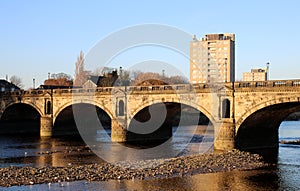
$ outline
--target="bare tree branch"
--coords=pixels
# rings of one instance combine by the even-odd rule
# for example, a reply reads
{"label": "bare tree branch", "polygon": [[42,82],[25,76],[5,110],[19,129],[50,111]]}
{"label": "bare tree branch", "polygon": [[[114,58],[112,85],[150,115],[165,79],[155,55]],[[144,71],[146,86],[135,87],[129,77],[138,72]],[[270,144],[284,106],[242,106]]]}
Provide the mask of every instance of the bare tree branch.
{"label": "bare tree branch", "polygon": [[20,88],[23,88],[24,86],[22,82],[22,79],[19,77],[15,75],[14,75],[10,77],[10,82]]}

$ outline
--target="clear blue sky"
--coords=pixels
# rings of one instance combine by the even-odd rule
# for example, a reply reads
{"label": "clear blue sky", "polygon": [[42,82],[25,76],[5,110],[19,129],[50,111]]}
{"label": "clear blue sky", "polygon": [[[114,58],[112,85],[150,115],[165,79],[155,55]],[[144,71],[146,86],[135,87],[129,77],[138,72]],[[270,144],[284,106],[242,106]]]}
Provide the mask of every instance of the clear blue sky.
{"label": "clear blue sky", "polygon": [[[265,0],[261,1],[256,0],[250,1],[233,0],[197,1],[164,1],[160,0],[144,1],[73,1],[34,1],[0,0],[0,45],[1,49],[0,53],[1,61],[0,78],[15,75],[21,77],[27,89],[32,86],[32,79],[36,78],[36,85],[41,84],[47,77],[48,72],[53,73],[64,72],[73,76],[76,58],[81,50],[86,53],[100,40],[113,32],[128,26],[147,23],[154,23],[170,25],[200,37],[207,33],[231,32],[236,34],[236,79],[241,79],[242,73],[248,71],[252,68],[265,67],[266,62],[270,61],[270,78],[275,79],[300,78],[300,14],[299,10],[300,2],[296,0],[292,1]],[[180,68],[188,73],[190,63],[186,62],[186,68]],[[124,60],[124,64],[119,65],[126,65],[128,61]],[[121,63],[121,59],[116,59]]]}

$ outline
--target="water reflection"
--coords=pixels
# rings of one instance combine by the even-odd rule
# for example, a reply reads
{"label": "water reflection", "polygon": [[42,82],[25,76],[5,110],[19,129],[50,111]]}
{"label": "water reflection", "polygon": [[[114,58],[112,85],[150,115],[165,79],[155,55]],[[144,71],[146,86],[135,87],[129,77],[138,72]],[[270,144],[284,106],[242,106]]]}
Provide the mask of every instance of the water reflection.
{"label": "water reflection", "polygon": [[[14,136],[0,136],[0,147],[1,151],[0,156],[0,167],[4,167],[12,165],[17,166],[34,166],[38,167],[47,166],[65,166],[72,164],[103,163],[104,161],[114,162],[126,160],[137,160],[148,159],[167,158],[181,155],[198,154],[196,153],[212,152],[213,142],[213,131],[212,127],[202,126],[186,126],[178,131],[177,127],[173,129],[174,136],[171,138],[164,144],[163,149],[156,148],[141,149],[141,145],[128,145],[128,143],[112,143],[108,138],[109,132],[106,131],[97,133],[93,139],[88,144],[91,150],[87,148],[86,143],[78,136],[52,137],[54,138],[22,136],[18,135]],[[187,138],[191,142],[187,145]],[[94,150],[98,156],[93,153]]]}
{"label": "water reflection", "polygon": [[50,166],[66,166],[72,164],[87,164],[95,162],[102,163],[103,161],[94,154],[88,149],[86,147],[84,142],[78,137],[73,137],[47,138],[22,137],[4,136],[0,136],[0,147],[1,151],[0,160],[0,166],[4,167],[12,165],[15,166],[33,166],[37,167]]}
{"label": "water reflection", "polygon": [[[279,144],[279,153],[275,154],[277,161],[274,165],[264,169],[247,171],[235,171],[220,173],[194,175],[186,177],[178,177],[166,179],[139,180],[117,181],[95,182],[87,183],[84,181],[65,183],[63,190],[263,190],[269,191],[278,190],[300,190],[300,185],[299,181],[300,177],[300,147],[291,145],[283,145]],[[10,162],[14,164],[35,165],[43,166],[48,165],[58,166],[73,163],[81,164],[83,163],[94,162],[101,159],[85,150],[81,152],[72,152],[66,155],[64,152],[58,152],[51,155],[43,154],[38,155],[37,152],[50,150],[65,151],[69,148],[84,148],[84,143],[75,139],[76,140],[61,139],[57,138],[51,139],[33,139],[19,138],[15,139],[4,137],[0,137],[1,160],[0,162],[2,166],[8,166]],[[280,131],[286,129],[292,128],[291,133],[281,134],[283,138],[292,139],[300,139],[300,122],[284,122],[281,127]],[[51,184],[49,189],[49,185],[43,184],[41,185],[25,186],[8,188],[7,190],[62,190],[58,184]],[[192,154],[198,152],[199,144],[196,139],[202,140],[200,131],[193,140],[191,144],[184,148],[182,154]],[[180,145],[180,140],[174,140],[173,149],[182,149],[182,145]],[[109,149],[115,149],[113,145],[108,142],[104,142],[102,147],[112,147]],[[13,159],[20,158],[20,161],[12,161]],[[24,157],[24,151],[27,151],[27,157]],[[128,158],[135,158],[128,153]],[[7,159],[6,163],[3,159]]]}
{"label": "water reflection", "polygon": [[[293,187],[285,185],[284,180],[280,180],[276,172],[276,168],[272,170],[266,169],[265,170],[245,171],[235,171],[223,173],[218,173],[194,175],[190,177],[177,177],[166,179],[137,180],[115,181],[114,180],[102,182],[91,182],[81,181],[69,183],[64,183],[64,190],[181,190],[202,190],[206,191],[225,190],[263,190],[268,191],[279,190],[283,190],[283,188],[293,188]],[[58,184],[51,184],[51,186],[45,184],[43,185],[39,185],[15,187],[8,188],[8,190],[49,190],[49,186],[51,190],[63,190]]]}

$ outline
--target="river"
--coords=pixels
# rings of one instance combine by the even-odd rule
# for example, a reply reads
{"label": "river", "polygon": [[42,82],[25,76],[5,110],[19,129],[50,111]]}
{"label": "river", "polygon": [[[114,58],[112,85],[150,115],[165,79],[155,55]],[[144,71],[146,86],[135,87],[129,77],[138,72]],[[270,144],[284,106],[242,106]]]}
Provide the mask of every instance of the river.
{"label": "river", "polygon": [[[236,171],[206,174],[202,174],[185,177],[178,177],[166,179],[118,181],[95,182],[77,181],[77,182],[34,185],[30,186],[15,186],[7,188],[0,187],[0,190],[91,190],[268,190],[300,190],[300,145],[287,145],[279,144],[278,162],[273,166],[264,169],[245,171]],[[81,164],[86,164],[94,162],[105,162],[86,148],[84,143],[71,137],[65,137],[45,139],[21,136],[0,136],[0,167],[13,166],[61,166]],[[281,124],[279,131],[280,139],[289,141],[300,139],[300,121],[286,121]],[[188,155],[198,152],[199,142],[204,138],[199,135],[194,136],[191,143],[179,155]],[[175,140],[172,148],[175,150],[181,150],[184,145],[180,143],[180,138]],[[114,144],[103,141],[110,147]],[[212,140],[209,136],[207,140]],[[209,150],[206,152],[213,152]]]}

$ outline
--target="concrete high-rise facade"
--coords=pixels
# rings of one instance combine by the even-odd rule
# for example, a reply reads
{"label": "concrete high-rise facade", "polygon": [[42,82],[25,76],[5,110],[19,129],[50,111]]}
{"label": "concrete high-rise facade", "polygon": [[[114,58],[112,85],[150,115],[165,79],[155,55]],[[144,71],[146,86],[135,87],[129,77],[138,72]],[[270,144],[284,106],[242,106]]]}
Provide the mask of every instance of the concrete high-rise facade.
{"label": "concrete high-rise facade", "polygon": [[267,69],[251,69],[251,72],[247,72],[243,73],[243,81],[266,81],[267,79]]}
{"label": "concrete high-rise facade", "polygon": [[200,40],[197,39],[195,35],[190,43],[190,83],[203,83],[226,82],[233,82],[235,78],[235,35],[231,33],[225,33],[223,34],[208,34]]}

